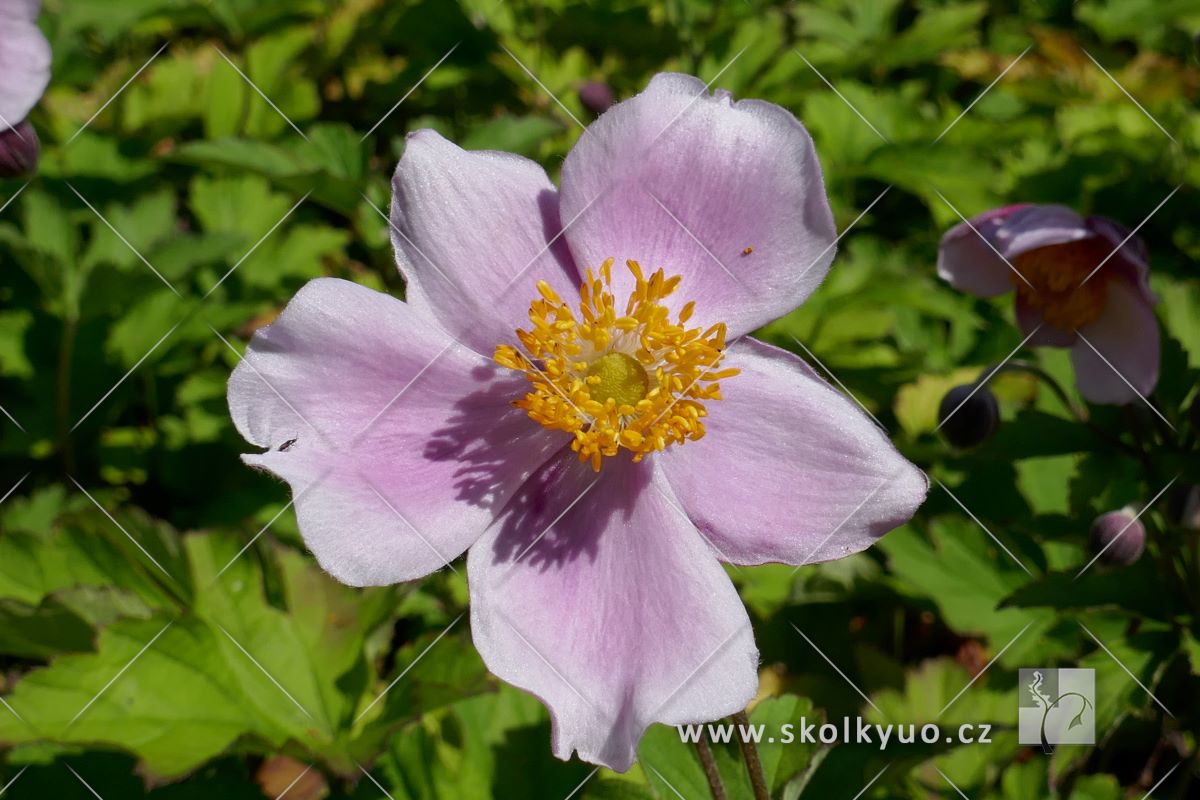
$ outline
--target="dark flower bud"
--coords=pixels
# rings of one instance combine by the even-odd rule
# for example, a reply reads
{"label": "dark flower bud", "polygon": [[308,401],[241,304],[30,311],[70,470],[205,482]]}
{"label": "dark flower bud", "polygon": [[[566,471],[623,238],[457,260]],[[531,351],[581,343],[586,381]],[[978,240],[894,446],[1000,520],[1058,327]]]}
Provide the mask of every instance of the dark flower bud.
{"label": "dark flower bud", "polygon": [[948,391],[940,403],[938,414],[940,432],[948,443],[957,448],[967,449],[978,446],[992,436],[998,428],[1000,419],[999,406],[994,394],[985,386],[959,385]]}
{"label": "dark flower bud", "polygon": [[33,171],[38,161],[40,146],[38,138],[32,126],[25,120],[12,127],[0,131],[0,178],[9,178],[24,175]]}
{"label": "dark flower bud", "polygon": [[595,81],[588,81],[580,87],[578,94],[581,104],[591,113],[598,116],[612,106],[615,100],[612,90],[607,84]]}
{"label": "dark flower bud", "polygon": [[1145,528],[1128,508],[1105,513],[1096,518],[1091,527],[1089,543],[1092,551],[1103,563],[1115,566],[1129,566],[1136,562],[1142,555],[1145,545]]}

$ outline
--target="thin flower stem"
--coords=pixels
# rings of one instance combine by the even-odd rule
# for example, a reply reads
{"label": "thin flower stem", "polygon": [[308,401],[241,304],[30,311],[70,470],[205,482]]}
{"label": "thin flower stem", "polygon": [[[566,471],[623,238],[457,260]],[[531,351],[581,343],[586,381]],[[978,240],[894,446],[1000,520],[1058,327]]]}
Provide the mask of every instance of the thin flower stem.
{"label": "thin flower stem", "polygon": [[1021,359],[1013,359],[996,367],[990,367],[984,370],[980,382],[989,382],[1002,372],[1023,372],[1038,379],[1048,386],[1075,419],[1109,444],[1132,455],[1140,456],[1137,450],[1090,420],[1087,410],[1073,402],[1060,383],[1040,366]]}
{"label": "thin flower stem", "polygon": [[739,737],[739,743],[754,793],[755,800],[770,800],[770,795],[761,761],[755,743],[748,737],[743,735],[743,731],[749,731],[749,721],[745,712],[741,711],[733,715],[734,722],[738,727]]}
{"label": "thin flower stem", "polygon": [[1174,800],[1182,800],[1187,796],[1187,791],[1197,773],[1197,766],[1200,765],[1200,747],[1197,747],[1185,760],[1190,761],[1189,768],[1183,773],[1177,790],[1174,796]]}
{"label": "thin flower stem", "polygon": [[989,381],[1001,372],[1012,371],[1024,372],[1040,380],[1047,385],[1069,411],[1078,421],[1087,423],[1087,410],[1072,402],[1068,394],[1057,380],[1038,365],[1022,359],[1011,359],[997,367],[991,367],[984,370],[982,374],[988,377]]}
{"label": "thin flower stem", "polygon": [[72,364],[76,337],[78,329],[78,319],[74,313],[69,313],[64,324],[58,355],[57,374],[56,408],[57,439],[64,469],[69,474],[75,473],[75,462],[73,445],[70,435],[70,396]]}
{"label": "thin flower stem", "polygon": [[707,740],[703,734],[697,739],[696,748],[713,800],[727,800],[727,795],[716,764],[712,750]]}

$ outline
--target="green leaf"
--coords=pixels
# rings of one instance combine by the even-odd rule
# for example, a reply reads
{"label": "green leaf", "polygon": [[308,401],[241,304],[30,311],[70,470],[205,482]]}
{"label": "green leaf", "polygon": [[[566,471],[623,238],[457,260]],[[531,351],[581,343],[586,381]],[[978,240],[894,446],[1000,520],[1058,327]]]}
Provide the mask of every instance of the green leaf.
{"label": "green leaf", "polygon": [[[7,699],[25,722],[12,715],[0,716],[0,741],[10,744],[51,739],[63,742],[103,742],[137,752],[149,770],[162,775],[180,774],[213,757],[250,729],[238,690],[229,681],[218,655],[221,645],[211,629],[196,619],[151,618],[116,623],[101,633],[95,654],[61,656],[52,666],[24,676]],[[287,732],[261,729],[257,731],[281,744]],[[188,748],[178,748],[177,742],[188,741]]]}
{"label": "green leaf", "polygon": [[384,698],[370,710],[363,709],[370,726],[363,734],[364,738],[381,735],[398,724],[408,722],[426,713],[488,690],[493,686],[489,674],[466,634],[467,620],[460,618],[451,633],[431,632],[404,646],[396,655],[392,677],[380,681],[376,689],[381,692],[391,686]]}
{"label": "green leaf", "polygon": [[948,375],[933,375],[923,374],[915,381],[902,387],[896,394],[894,405],[896,417],[904,431],[911,436],[934,432],[938,425],[938,415],[941,402],[946,393],[956,386],[970,383],[978,377],[978,370],[967,366]]}
{"label": "green leaf", "polygon": [[547,138],[564,130],[560,122],[541,116],[516,117],[508,116],[501,116],[475,127],[465,136],[460,144],[465,150],[495,150],[518,153],[529,156],[536,155],[540,143]]}
{"label": "green leaf", "polygon": [[[28,605],[39,605],[48,595],[76,587],[117,588],[136,596],[146,608],[171,608],[181,588],[175,585],[109,520],[89,504],[84,511],[65,516],[59,525],[37,532],[10,530],[0,539],[0,597],[16,600]],[[171,546],[177,535],[164,523],[152,520],[142,512],[121,511],[115,515],[132,537],[174,575],[187,574],[178,552]]]}
{"label": "green leaf", "polygon": [[924,661],[906,673],[902,689],[886,689],[874,695],[873,700],[878,709],[868,708],[865,715],[871,722],[885,724],[889,722],[922,724],[938,721],[951,725],[966,722],[1011,722],[1015,705],[1015,685],[1006,691],[997,691],[976,683],[966,692],[961,691],[972,682],[972,675],[959,664],[948,658]]}
{"label": "green leaf", "polygon": [[[766,778],[773,791],[778,791],[794,777],[808,767],[818,747],[800,741],[799,730],[803,719],[817,720],[811,700],[793,695],[764,699],[755,706],[749,717],[749,725],[759,727],[762,735],[757,747]],[[676,726],[654,725],[646,733],[639,749],[639,761],[649,786],[665,798],[677,791],[688,797],[705,797],[710,793],[694,744],[683,741]],[[701,734],[709,739],[715,760],[731,800],[752,800],[753,794],[737,739],[741,732],[736,728],[730,742],[714,741],[710,734],[710,727],[705,725]],[[713,726],[732,725],[732,719],[714,721]]]}
{"label": "green leaf", "polygon": [[902,32],[881,51],[881,62],[892,67],[934,60],[949,50],[975,44],[978,38],[979,23],[987,11],[987,4],[981,1],[923,8],[912,26]]}
{"label": "green leaf", "polygon": [[1013,419],[1005,421],[1000,431],[987,445],[982,456],[1003,461],[1017,461],[1021,459],[1062,455],[1092,451],[1099,445],[1096,435],[1082,424],[1070,419],[1035,409],[1026,408],[1017,413]]}
{"label": "green leaf", "polygon": [[592,769],[579,761],[563,762],[554,758],[549,749],[550,731],[546,710],[536,698],[503,685],[495,692],[460,701],[441,713],[405,730],[405,735],[392,738],[381,764],[396,800],[441,800],[445,798],[493,797],[502,800],[522,800],[529,797],[565,797],[582,784]]}
{"label": "green leaf", "polygon": [[1185,631],[1182,640],[1182,649],[1188,659],[1190,666],[1193,675],[1200,675],[1200,642],[1195,634],[1189,631]]}
{"label": "green leaf", "polygon": [[89,650],[93,637],[92,626],[72,610],[51,597],[36,606],[31,606],[11,600],[0,600],[0,651],[25,658],[42,659],[65,652]]}
{"label": "green leaf", "polygon": [[192,612],[181,616],[117,621],[102,630],[95,654],[61,656],[47,668],[25,674],[7,700],[29,724],[10,716],[0,721],[0,740],[10,743],[44,741],[101,742],[135,752],[152,774],[182,774],[221,752],[241,736],[253,736],[272,748],[295,740],[334,769],[349,773],[356,768],[347,751],[349,727],[368,678],[364,649],[366,635],[381,623],[391,605],[392,590],[378,589],[360,593],[332,581],[296,552],[279,551],[281,599],[286,610],[269,605],[263,592],[263,578],[253,557],[238,558],[238,541],[195,534],[184,539],[196,594]]}
{"label": "green leaf", "polygon": [[[797,740],[786,744],[781,741],[761,743],[758,748],[767,781],[773,792],[779,792],[793,778],[808,768],[817,751],[816,745],[801,742]],[[811,700],[793,695],[764,699],[755,706],[750,716],[751,724],[764,725],[767,738],[776,737],[786,723],[797,726],[802,718],[814,718],[816,714]]]}
{"label": "green leaf", "polygon": [[1082,562],[1068,572],[1054,572],[1035,578],[1017,589],[1003,600],[1003,606],[1029,608],[1038,606],[1063,610],[1072,609],[1124,609],[1142,614],[1154,619],[1169,620],[1188,611],[1188,600],[1172,587],[1165,584],[1152,559],[1146,557],[1129,567],[1111,568],[1097,562],[1078,575],[1088,562]]}
{"label": "green leaf", "polygon": [[159,280],[148,267],[142,263],[139,254],[144,257],[155,246],[172,235],[175,230],[177,212],[173,190],[167,187],[139,197],[129,204],[106,204],[98,209],[109,224],[100,219],[93,219],[91,241],[82,262],[90,268],[101,262],[124,268],[141,271],[151,281]]}
{"label": "green leaf", "polygon": [[33,321],[33,314],[26,310],[0,311],[0,376],[7,376],[17,378],[27,378],[33,375],[33,367],[26,354],[25,347],[25,336]]}
{"label": "green leaf", "polygon": [[[928,543],[913,526],[906,526],[884,538],[879,545],[886,555],[902,591],[911,595],[929,597],[937,606],[947,624],[962,635],[987,635],[995,652],[1016,639],[1002,657],[1004,664],[1017,664],[1045,646],[1038,638],[1054,623],[1054,613],[1038,609],[1001,608],[1001,601],[1027,581],[1026,573],[987,536],[981,528],[969,519],[954,520],[941,518],[930,526]],[[1016,636],[1028,625],[1032,626],[1020,636]]]}
{"label": "green leaf", "polygon": [[216,179],[197,177],[190,186],[190,207],[207,232],[240,234],[247,249],[279,221],[292,204],[286,196],[274,191],[265,179],[251,175]]}
{"label": "green leaf", "polygon": [[1073,787],[1068,800],[1119,800],[1126,795],[1117,779],[1111,775],[1085,775],[1080,777]]}

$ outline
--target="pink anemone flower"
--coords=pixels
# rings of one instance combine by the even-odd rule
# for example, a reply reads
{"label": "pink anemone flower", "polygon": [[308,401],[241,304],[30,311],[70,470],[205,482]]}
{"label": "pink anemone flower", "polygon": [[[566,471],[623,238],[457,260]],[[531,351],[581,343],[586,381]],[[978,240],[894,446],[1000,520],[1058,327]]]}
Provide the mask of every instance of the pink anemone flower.
{"label": "pink anemone flower", "polygon": [[41,97],[49,82],[51,54],[48,42],[36,24],[41,0],[0,0],[0,178],[21,174],[30,170],[36,162],[39,148],[36,134],[25,118]]}
{"label": "pink anemone flower", "polygon": [[407,303],[340,279],[314,279],[250,345],[228,386],[232,416],[241,434],[268,451],[243,458],[289,482],[304,540],[328,573],[351,585],[387,584],[425,576],[466,551],[473,641],[492,673],[540,698],[552,713],[554,753],[626,770],[648,724],[708,721],[743,708],[756,692],[758,656],[749,618],[722,564],[809,564],[858,552],[910,518],[927,493],[927,480],[854,403],[822,381],[800,358],[744,335],[801,303],[821,281],[834,255],[835,229],[810,135],[790,113],[774,104],[710,93],[693,77],[663,73],[640,95],[612,107],[584,132],[564,163],[559,190],[536,163],[508,153],[464,151],[430,130],[412,133],[395,174],[391,222],[396,255],[407,284]]}
{"label": "pink anemone flower", "polygon": [[938,257],[938,274],[956,288],[985,299],[1015,290],[1016,320],[1030,344],[1070,348],[1078,387],[1084,398],[1095,403],[1126,404],[1153,391],[1159,376],[1160,338],[1153,306],[1158,302],[1148,283],[1148,254],[1142,241],[1117,223],[1103,217],[1083,217],[1064,206],[1023,204],[994,209],[952,228],[942,237]]}

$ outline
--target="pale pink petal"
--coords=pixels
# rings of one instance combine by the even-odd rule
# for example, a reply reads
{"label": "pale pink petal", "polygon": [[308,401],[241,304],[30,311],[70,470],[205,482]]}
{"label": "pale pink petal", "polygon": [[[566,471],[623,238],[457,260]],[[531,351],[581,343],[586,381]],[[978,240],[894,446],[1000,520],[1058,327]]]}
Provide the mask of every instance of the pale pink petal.
{"label": "pale pink petal", "polygon": [[470,551],[468,559],[473,639],[488,668],[503,679],[540,697],[551,710],[554,754],[566,760],[574,750],[584,760],[624,771],[632,764],[641,734],[652,721],[673,724],[713,720],[743,708],[756,692],[758,657],[749,620],[735,589],[704,540],[676,506],[650,458],[637,465],[624,456],[607,459],[599,475],[568,451],[548,464],[523,487],[499,521]]}
{"label": "pale pink petal", "polygon": [[703,439],[670,448],[660,456],[666,476],[690,516],[723,560],[739,564],[781,562],[798,565],[840,558],[863,549],[911,517],[926,496],[928,482],[924,474],[899,453],[882,430],[856,404],[821,379],[795,355],[748,338],[731,345],[726,364],[743,372],[721,383],[724,400],[708,403],[707,435]]}
{"label": "pale pink petal", "polygon": [[1160,363],[1160,337],[1155,314],[1137,287],[1123,279],[1108,280],[1105,309],[1099,319],[1079,329],[1080,338],[1071,349],[1077,384],[1082,395],[1092,403],[1124,404],[1137,401],[1138,395],[1145,397],[1152,392],[1158,380]]}
{"label": "pale pink petal", "polygon": [[14,127],[26,117],[45,91],[50,79],[51,52],[48,42],[36,24],[40,6],[39,0],[4,0],[0,5],[0,130]]}
{"label": "pale pink petal", "polygon": [[433,314],[451,336],[489,358],[498,343],[515,344],[514,329],[529,326],[529,304],[537,295],[536,282],[544,279],[565,298],[578,294],[576,272],[560,232],[558,194],[540,165],[510,153],[464,150],[429,129],[410,134],[393,180],[392,237],[399,265],[407,281],[407,301]]}
{"label": "pale pink petal", "polygon": [[[614,106],[587,129],[566,159],[562,173],[562,219],[577,264],[596,268],[606,259],[638,261],[647,272],[660,268],[684,276],[673,305],[695,299],[698,324],[725,321],[732,336],[749,331],[796,308],[824,278],[835,252],[836,233],[815,151],[808,133],[788,110],[756,99],[734,102],[727,92],[709,93],[698,78],[675,74],[659,74],[638,96]],[[613,272],[620,299],[632,284],[623,266]]]}
{"label": "pale pink petal", "polygon": [[1108,262],[1101,268],[1106,270],[1111,269],[1136,285],[1149,305],[1157,304],[1158,298],[1151,289],[1149,283],[1149,257],[1143,240],[1115,221],[1102,217],[1088,217],[1087,224],[1110,245],[1112,254]]}
{"label": "pale pink petal", "polygon": [[508,403],[527,389],[524,380],[499,374],[498,368],[450,340],[431,319],[392,297],[343,280],[317,279],[304,286],[276,321],[256,334],[229,382],[228,396],[232,417],[241,435],[268,452],[243,457],[246,462],[269,470],[291,483],[301,533],[322,566],[339,580],[352,585],[388,584],[425,575],[459,555],[481,534],[515,490],[561,442]]}
{"label": "pale pink petal", "polygon": [[1077,337],[1075,331],[1066,331],[1049,324],[1045,320],[1043,312],[1031,305],[1018,294],[1015,304],[1017,322],[1022,334],[1026,336],[1032,335],[1027,344],[1031,346],[1042,346],[1069,347],[1076,341]]}
{"label": "pale pink petal", "polygon": [[996,233],[1009,217],[1028,206],[1012,205],[987,212],[955,226],[945,233],[938,249],[937,274],[955,288],[980,297],[992,297],[1013,290],[1014,271],[1000,255]]}
{"label": "pale pink petal", "polygon": [[1023,253],[1043,247],[1067,243],[1089,238],[1095,235],[1084,219],[1072,209],[1059,205],[1029,205],[1020,208],[1006,218],[994,235],[994,242],[1000,253],[1011,263]]}

